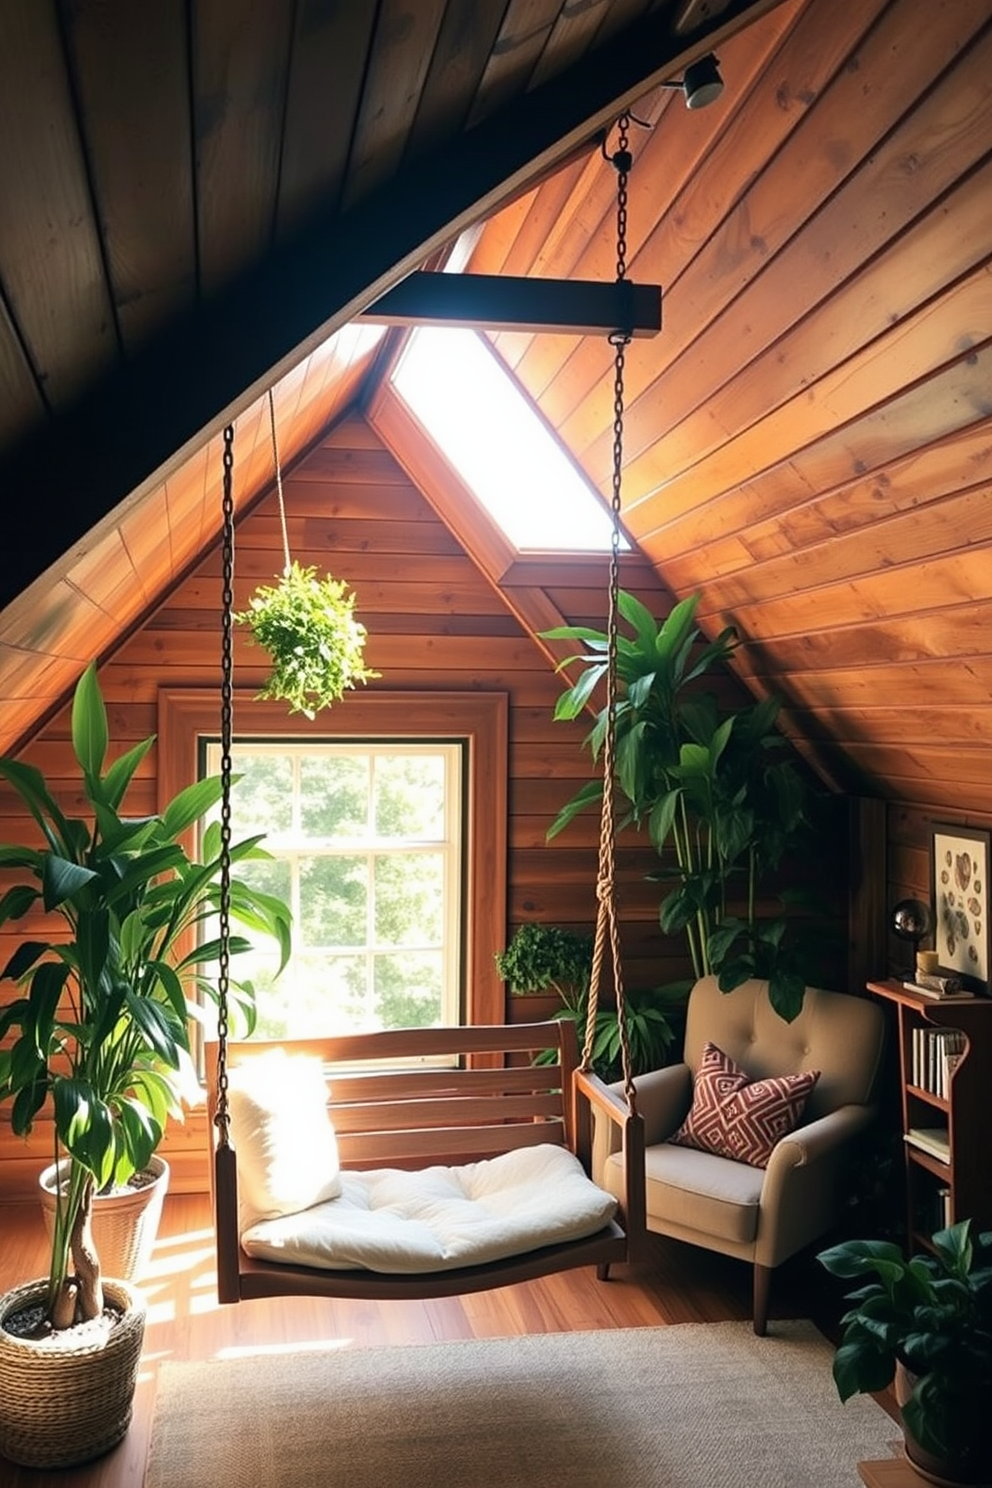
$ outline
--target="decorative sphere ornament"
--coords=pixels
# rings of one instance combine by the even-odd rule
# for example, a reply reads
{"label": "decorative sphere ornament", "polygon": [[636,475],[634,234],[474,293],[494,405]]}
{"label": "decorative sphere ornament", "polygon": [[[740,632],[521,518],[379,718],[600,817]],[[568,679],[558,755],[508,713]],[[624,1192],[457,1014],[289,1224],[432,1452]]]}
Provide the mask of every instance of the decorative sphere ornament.
{"label": "decorative sphere ornament", "polygon": [[897,903],[892,912],[891,927],[894,934],[901,939],[917,944],[929,934],[933,927],[933,918],[929,905],[916,899],[906,899]]}

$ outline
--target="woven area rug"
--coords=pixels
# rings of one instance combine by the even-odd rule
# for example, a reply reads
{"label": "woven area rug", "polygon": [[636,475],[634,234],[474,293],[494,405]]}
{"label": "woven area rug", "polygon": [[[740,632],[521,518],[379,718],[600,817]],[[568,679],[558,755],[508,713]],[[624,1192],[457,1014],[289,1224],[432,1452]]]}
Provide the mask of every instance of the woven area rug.
{"label": "woven area rug", "polygon": [[856,1488],[858,1460],[892,1456],[900,1428],[867,1396],[839,1403],[830,1372],[833,1348],[809,1322],[773,1322],[765,1339],[756,1339],[749,1323],[685,1325],[391,1347],[266,1354],[191,1364],[161,1365],[145,1488],[437,1488],[704,1488]]}

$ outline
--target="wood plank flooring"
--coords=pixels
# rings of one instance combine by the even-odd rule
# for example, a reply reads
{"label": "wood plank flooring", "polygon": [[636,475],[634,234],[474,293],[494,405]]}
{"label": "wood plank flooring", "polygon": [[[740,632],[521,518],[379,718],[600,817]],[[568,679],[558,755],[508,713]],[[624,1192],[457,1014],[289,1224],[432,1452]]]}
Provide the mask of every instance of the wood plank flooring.
{"label": "wood plank flooring", "polygon": [[[459,1298],[400,1303],[291,1298],[221,1307],[216,1301],[212,1222],[207,1195],[169,1195],[152,1263],[141,1284],[148,1301],[148,1320],[133,1422],[126,1440],[108,1456],[83,1468],[48,1473],[16,1467],[0,1459],[0,1486],[8,1488],[135,1488],[143,1482],[159,1363],[167,1359],[189,1360],[304,1344],[327,1338],[347,1339],[350,1346],[415,1345],[444,1340],[746,1319],[750,1316],[750,1268],[745,1264],[657,1237],[649,1261],[615,1267],[608,1283],[598,1282],[592,1269],[565,1273],[535,1282]],[[811,1257],[800,1257],[781,1268],[773,1288],[771,1317],[809,1317],[834,1338],[840,1303],[834,1282]],[[40,1211],[32,1202],[0,1206],[0,1292],[45,1272],[46,1248]]]}

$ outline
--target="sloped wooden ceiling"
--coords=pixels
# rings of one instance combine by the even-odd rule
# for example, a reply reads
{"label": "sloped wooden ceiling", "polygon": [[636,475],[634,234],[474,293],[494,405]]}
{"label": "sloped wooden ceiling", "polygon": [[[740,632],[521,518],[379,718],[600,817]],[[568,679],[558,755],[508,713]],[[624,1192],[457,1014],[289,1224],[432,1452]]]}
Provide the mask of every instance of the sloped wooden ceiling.
{"label": "sloped wooden ceiling", "polygon": [[[987,0],[863,0],[851,7],[790,0],[720,49],[730,101],[691,115],[667,91],[644,100],[635,111],[651,127],[634,131],[629,220],[632,277],[665,286],[663,334],[628,348],[623,511],[627,529],[677,596],[701,591],[700,615],[709,630],[733,622],[745,640],[737,668],[754,693],[779,692],[786,698],[785,726],[828,782],[978,820],[992,811],[992,9]],[[591,160],[576,164],[488,221],[469,266],[481,272],[608,275],[615,256],[611,181]],[[560,338],[502,335],[497,348],[602,491],[610,490],[612,377],[595,345]]]}
{"label": "sloped wooden ceiling", "polygon": [[6,532],[0,575],[0,748],[19,738],[66,689],[88,653],[104,649],[183,571],[210,534],[218,453],[206,444],[237,413],[250,424],[240,498],[260,489],[264,390],[287,374],[297,379],[281,402],[283,459],[289,462],[347,402],[363,361],[319,351],[327,336],[390,284],[595,136],[626,103],[777,0],[253,0],[249,6],[225,0],[7,0],[0,12],[0,486],[24,519]]}
{"label": "sloped wooden ceiling", "polygon": [[[286,463],[360,392],[382,434],[389,399],[358,340],[320,352],[318,335],[350,316],[372,293],[474,220],[485,220],[467,267],[482,272],[609,278],[615,273],[615,176],[593,136],[621,97],[647,127],[633,126],[629,214],[630,277],[665,286],[663,334],[628,348],[624,486],[625,524],[675,594],[700,591],[706,625],[737,624],[746,641],[738,668],[752,690],[784,693],[787,727],[829,783],[959,816],[992,815],[992,350],[992,0],[789,0],[726,11],[715,43],[727,89],[710,110],[687,112],[679,93],[656,85],[681,70],[632,47],[652,24],[664,30],[680,7],[628,3],[472,6],[470,26],[455,3],[330,7],[300,2],[280,44],[258,37],[284,7],[259,4],[240,30],[221,5],[195,4],[194,101],[180,148],[200,238],[217,233],[233,255],[223,268],[198,248],[202,316],[181,323],[174,346],[200,352],[169,361],[163,291],[146,333],[162,383],[154,433],[213,395],[209,433],[236,407],[246,502],[271,476],[263,388],[283,339],[307,351],[277,390],[281,445]],[[192,434],[186,443],[146,445],[139,495],[104,519],[99,550],[84,530],[70,568],[26,589],[38,566],[37,521],[4,553],[0,627],[0,743],[15,740],[67,689],[85,659],[145,609],[211,536],[218,512],[219,448]],[[67,232],[42,253],[44,186],[42,113],[90,149],[86,221],[92,235],[109,178],[98,168],[82,33],[128,7],[79,3],[66,8],[23,0],[0,11],[0,67],[19,80],[16,102],[2,89],[8,136],[24,146],[0,163],[0,196],[25,200],[20,279],[54,336],[62,303],[46,291]],[[505,333],[495,345],[599,487],[608,490],[612,409],[610,353],[600,342]],[[40,373],[34,390],[56,435],[51,451],[0,466],[5,498],[51,513],[78,435],[84,499],[49,540],[49,549],[115,488],[95,480],[106,421],[143,448],[145,408],[94,400],[92,424],[74,423]],[[133,138],[156,75],[176,50],[176,32],[126,40],[143,57],[115,109],[134,110]],[[157,221],[142,176],[173,136],[154,108],[159,148],[118,164],[134,226]],[[42,73],[26,66],[46,34],[56,72],[71,57],[77,92],[61,114],[41,110]],[[111,362],[122,358],[125,295],[109,270],[137,260],[98,234],[97,276],[114,306]],[[289,294],[283,274],[222,284],[237,269],[236,245],[265,241],[276,265],[299,269]],[[324,54],[367,58],[356,93],[319,104]],[[260,56],[292,84],[259,140]],[[309,225],[300,202],[346,206],[353,234]],[[548,573],[523,561],[493,580],[521,592]],[[14,325],[9,236],[0,230],[0,280]],[[30,340],[20,330],[0,358],[31,363]],[[319,118],[323,132],[305,171],[296,154]],[[406,433],[406,468],[432,464]],[[325,26],[368,15],[367,36]],[[332,117],[349,112],[357,131],[348,147]],[[558,101],[554,126],[539,118],[538,95]],[[119,543],[128,552],[125,570],[105,556]],[[299,336],[304,299],[315,337]],[[121,576],[111,597],[97,587],[112,572]],[[317,274],[303,248],[326,253]],[[285,325],[268,312],[294,303]],[[221,326],[222,357],[206,333]]]}

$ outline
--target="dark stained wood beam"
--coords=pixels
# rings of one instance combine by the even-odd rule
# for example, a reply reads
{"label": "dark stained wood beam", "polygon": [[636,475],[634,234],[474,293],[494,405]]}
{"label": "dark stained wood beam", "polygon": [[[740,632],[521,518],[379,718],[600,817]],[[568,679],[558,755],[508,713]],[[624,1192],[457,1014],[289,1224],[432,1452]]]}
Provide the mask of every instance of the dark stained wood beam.
{"label": "dark stained wood beam", "polygon": [[358,315],[356,319],[391,326],[460,326],[489,331],[513,330],[591,335],[623,332],[634,337],[654,337],[661,329],[662,288],[625,281],[560,280],[556,279],[415,271]]}
{"label": "dark stained wood beam", "polygon": [[752,19],[773,9],[781,0],[732,0],[719,17],[686,38],[672,33],[670,10],[656,11],[621,30],[593,54],[422,158],[343,214],[317,220],[208,302],[204,302],[14,451],[0,466],[0,493],[18,504],[19,524],[8,523],[0,563],[0,611],[35,582],[47,583],[173,472],[197,449],[332,333],[353,318],[454,236],[495,210],[603,130],[652,86]]}

